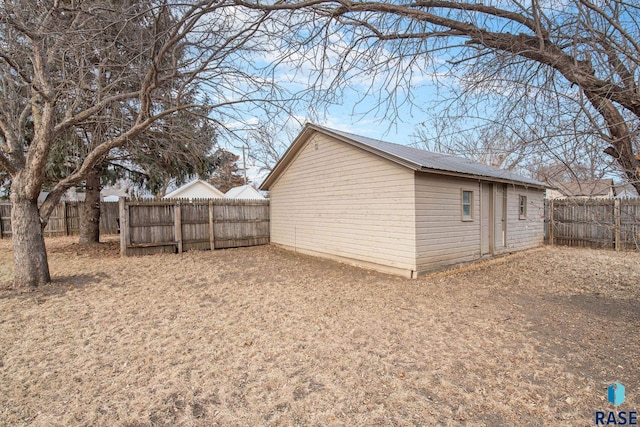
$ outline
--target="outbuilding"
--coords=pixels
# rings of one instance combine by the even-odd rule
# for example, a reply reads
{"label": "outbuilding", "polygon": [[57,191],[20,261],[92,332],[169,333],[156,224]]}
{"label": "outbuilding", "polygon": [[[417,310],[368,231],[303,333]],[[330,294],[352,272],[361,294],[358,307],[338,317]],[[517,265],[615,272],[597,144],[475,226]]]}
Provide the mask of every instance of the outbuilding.
{"label": "outbuilding", "polygon": [[361,136],[308,123],[259,188],[270,191],[271,243],[300,252],[340,260],[386,272],[412,277],[480,259],[542,245],[544,237],[544,183],[462,158],[431,152]]}
{"label": "outbuilding", "polygon": [[245,184],[245,185],[234,187],[228,190],[225,194],[225,198],[230,199],[241,199],[260,200],[264,200],[265,198],[262,194],[251,185]]}
{"label": "outbuilding", "polygon": [[212,185],[200,179],[196,179],[176,189],[162,198],[167,199],[221,199],[226,198],[224,194]]}

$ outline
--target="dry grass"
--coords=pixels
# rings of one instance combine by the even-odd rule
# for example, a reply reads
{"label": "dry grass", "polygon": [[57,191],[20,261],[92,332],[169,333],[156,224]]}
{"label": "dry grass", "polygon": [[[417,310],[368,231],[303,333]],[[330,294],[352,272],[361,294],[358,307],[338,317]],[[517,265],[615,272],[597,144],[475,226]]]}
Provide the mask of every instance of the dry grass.
{"label": "dry grass", "polygon": [[594,425],[594,410],[607,410],[606,386],[617,379],[628,387],[626,409],[638,408],[640,384],[639,332],[640,254],[544,247],[460,270],[416,280],[403,279],[266,247],[121,259],[115,241],[86,251],[66,238],[48,240],[53,283],[34,292],[20,293],[8,289],[12,258],[10,242],[0,240],[0,374],[0,423],[7,425],[106,425],[136,426],[159,425],[337,425]]}

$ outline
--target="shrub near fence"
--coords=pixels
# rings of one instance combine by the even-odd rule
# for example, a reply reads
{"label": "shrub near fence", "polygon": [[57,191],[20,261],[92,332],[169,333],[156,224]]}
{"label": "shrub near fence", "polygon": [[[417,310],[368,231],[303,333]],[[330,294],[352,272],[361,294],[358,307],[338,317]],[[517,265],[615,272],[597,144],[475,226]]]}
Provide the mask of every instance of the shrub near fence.
{"label": "shrub near fence", "polygon": [[546,223],[547,227],[546,234],[547,242],[551,244],[598,248],[605,248],[618,250],[633,249],[640,249],[640,198],[623,198],[619,199],[605,198],[598,199],[554,199],[545,201]]}
{"label": "shrub near fence", "polygon": [[[79,234],[82,210],[83,212],[84,202],[60,202],[54,209],[45,228],[44,232],[46,237],[57,236],[66,236]],[[117,234],[118,230],[118,202],[101,202],[100,231],[101,234]],[[0,203],[0,238],[10,238],[12,234],[11,223],[11,204],[7,202]]]}
{"label": "shrub near fence", "polygon": [[121,256],[127,256],[160,253],[180,253],[184,251],[196,249],[216,249],[269,244],[269,200],[236,200],[222,199],[178,200],[174,199],[157,201],[143,200],[129,200],[121,199],[119,204],[121,232]]}

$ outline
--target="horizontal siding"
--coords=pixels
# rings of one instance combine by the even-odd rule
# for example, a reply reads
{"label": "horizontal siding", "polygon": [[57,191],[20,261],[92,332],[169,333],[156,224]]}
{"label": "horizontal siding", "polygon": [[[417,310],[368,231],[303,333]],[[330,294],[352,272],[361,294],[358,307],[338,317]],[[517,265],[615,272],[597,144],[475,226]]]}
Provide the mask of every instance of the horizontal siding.
{"label": "horizontal siding", "polygon": [[[432,271],[481,258],[481,224],[480,183],[470,179],[447,177],[421,173],[416,173],[416,246],[418,271]],[[501,237],[501,226],[502,198],[501,191],[496,192],[494,225],[495,241],[494,253],[498,254],[536,247],[542,245],[544,237],[544,212],[543,191],[510,185],[507,189],[507,246],[502,248]],[[474,191],[474,220],[471,222],[461,221],[461,190]],[[519,219],[519,195],[526,195],[528,203],[526,219]]]}
{"label": "horizontal siding", "polygon": [[[416,239],[417,265],[418,271],[433,271],[449,266],[474,260],[480,257],[480,188],[478,183],[467,179],[448,177],[422,173],[416,173]],[[461,221],[461,190],[474,191],[474,221]]]}
{"label": "horizontal siding", "polygon": [[409,270],[415,270],[415,241],[413,172],[374,155],[324,135],[316,133],[311,137],[271,188],[271,241],[276,244]]}
{"label": "horizontal siding", "polygon": [[[519,250],[542,246],[544,242],[544,191],[509,185],[507,191],[507,247],[505,251],[509,252]],[[519,219],[519,195],[527,196],[527,215],[526,219]]]}

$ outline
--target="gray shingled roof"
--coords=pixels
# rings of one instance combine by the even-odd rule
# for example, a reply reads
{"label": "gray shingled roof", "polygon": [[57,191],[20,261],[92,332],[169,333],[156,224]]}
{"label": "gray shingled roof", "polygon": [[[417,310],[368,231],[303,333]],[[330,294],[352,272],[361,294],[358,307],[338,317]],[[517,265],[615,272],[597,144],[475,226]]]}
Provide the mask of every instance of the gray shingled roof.
{"label": "gray shingled roof", "polygon": [[346,132],[311,124],[310,127],[344,138],[394,158],[406,164],[413,165],[416,170],[432,171],[437,173],[437,171],[482,177],[546,188],[551,188],[548,184],[510,172],[466,159],[445,154],[432,152],[361,136]]}
{"label": "gray shingled roof", "polygon": [[466,159],[440,153],[436,153],[357,135],[308,123],[291,145],[260,186],[260,190],[268,190],[286,168],[289,162],[294,159],[296,154],[314,132],[320,132],[354,146],[414,170],[446,175],[462,176],[474,179],[511,183],[543,189],[553,187],[539,181]]}

